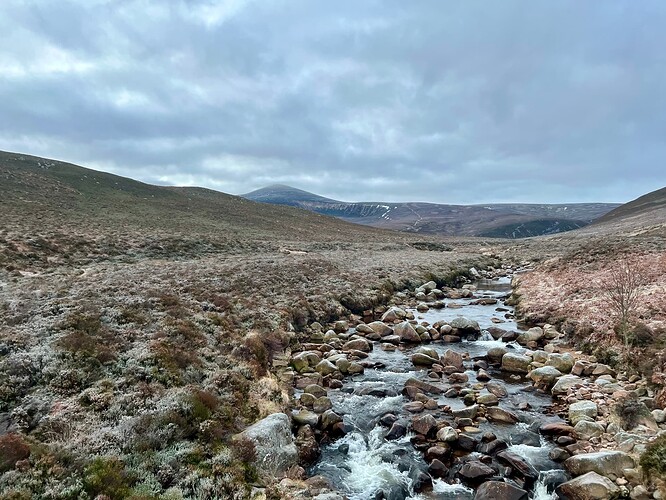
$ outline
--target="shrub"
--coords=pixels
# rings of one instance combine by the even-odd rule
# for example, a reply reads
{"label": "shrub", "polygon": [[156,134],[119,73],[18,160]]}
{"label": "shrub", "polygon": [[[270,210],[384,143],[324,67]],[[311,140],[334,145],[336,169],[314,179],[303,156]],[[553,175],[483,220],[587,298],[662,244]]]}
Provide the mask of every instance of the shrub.
{"label": "shrub", "polygon": [[113,500],[125,498],[130,495],[131,489],[136,480],[136,478],[126,470],[123,462],[119,459],[115,457],[110,457],[106,458],[100,457],[95,459],[85,468],[84,477],[84,487],[87,493],[94,497],[98,495],[106,495]]}
{"label": "shrub", "polygon": [[628,396],[618,400],[614,407],[614,412],[620,419],[620,424],[623,429],[628,431],[633,429],[640,424],[643,418],[649,416],[649,411],[645,405],[634,396]]}
{"label": "shrub", "polygon": [[18,461],[26,459],[30,456],[30,448],[19,434],[13,433],[0,436],[0,473],[12,469]]}
{"label": "shrub", "polygon": [[645,451],[640,458],[640,465],[648,478],[666,480],[666,435],[662,435],[648,445]]}

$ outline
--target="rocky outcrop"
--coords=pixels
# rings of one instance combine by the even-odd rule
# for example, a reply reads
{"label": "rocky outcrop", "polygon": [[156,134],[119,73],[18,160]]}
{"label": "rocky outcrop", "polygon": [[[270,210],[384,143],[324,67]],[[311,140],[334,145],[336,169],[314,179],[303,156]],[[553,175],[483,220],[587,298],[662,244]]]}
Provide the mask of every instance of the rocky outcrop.
{"label": "rocky outcrop", "polygon": [[559,485],[556,489],[556,493],[561,500],[604,500],[611,499],[620,493],[620,488],[607,478],[594,472],[590,472]]}
{"label": "rocky outcrop", "polygon": [[598,452],[575,455],[571,457],[564,462],[565,468],[572,474],[577,476],[591,472],[595,472],[603,476],[613,479],[624,476],[624,469],[629,469],[635,467],[635,462],[633,458],[624,452],[618,451],[602,451]]}
{"label": "rocky outcrop", "polygon": [[255,464],[260,474],[275,478],[283,476],[289,468],[297,464],[299,458],[297,448],[291,430],[290,418],[285,413],[276,413],[268,416],[250,426],[237,436],[252,441],[255,447],[256,456]]}

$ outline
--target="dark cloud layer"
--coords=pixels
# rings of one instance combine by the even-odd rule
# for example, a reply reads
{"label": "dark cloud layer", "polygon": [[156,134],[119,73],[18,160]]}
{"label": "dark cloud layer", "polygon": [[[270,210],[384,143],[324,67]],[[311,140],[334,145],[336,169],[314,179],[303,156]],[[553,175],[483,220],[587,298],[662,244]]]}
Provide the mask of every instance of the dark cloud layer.
{"label": "dark cloud layer", "polygon": [[2,0],[0,10],[0,148],[53,157],[155,183],[199,185],[239,194],[272,183],[285,183],[339,199],[468,203],[498,201],[625,201],[665,185],[666,84],[666,5],[659,0],[592,2],[513,1],[369,0],[364,1],[292,0]]}

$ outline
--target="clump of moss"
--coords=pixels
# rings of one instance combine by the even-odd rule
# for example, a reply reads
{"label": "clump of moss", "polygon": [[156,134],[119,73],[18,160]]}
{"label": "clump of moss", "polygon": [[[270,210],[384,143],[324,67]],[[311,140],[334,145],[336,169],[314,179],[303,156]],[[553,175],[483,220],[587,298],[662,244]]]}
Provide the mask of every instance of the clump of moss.
{"label": "clump of moss", "polygon": [[136,481],[134,475],[127,471],[124,464],[120,459],[113,457],[100,457],[95,459],[85,468],[84,479],[84,486],[86,491],[93,497],[100,495],[106,495],[113,500],[129,497],[132,487]]}
{"label": "clump of moss", "polygon": [[640,458],[640,465],[644,473],[648,478],[666,480],[666,435],[662,435],[648,445],[645,451]]}

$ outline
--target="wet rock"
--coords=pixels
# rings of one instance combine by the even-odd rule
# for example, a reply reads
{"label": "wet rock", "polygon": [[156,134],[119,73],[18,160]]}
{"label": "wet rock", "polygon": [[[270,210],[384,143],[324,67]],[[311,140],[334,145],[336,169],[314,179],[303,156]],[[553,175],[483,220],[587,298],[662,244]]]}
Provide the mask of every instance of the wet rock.
{"label": "wet rock", "polygon": [[391,413],[389,413],[382,416],[379,421],[382,426],[388,427],[392,426],[397,420],[398,422],[398,417]]}
{"label": "wet rock", "polygon": [[493,394],[499,398],[502,398],[508,396],[508,393],[505,387],[501,383],[497,382],[491,382],[486,385],[486,390]]}
{"label": "wet rock", "polygon": [[420,312],[426,312],[429,310],[429,306],[425,303],[420,303],[416,306],[416,310]]}
{"label": "wet rock", "polygon": [[507,331],[501,328],[492,326],[487,329],[488,333],[492,336],[494,340],[499,340]]}
{"label": "wet rock", "polygon": [[388,343],[396,345],[400,343],[401,339],[401,337],[397,335],[389,335],[382,338],[385,343]]}
{"label": "wet rock", "polygon": [[493,455],[499,452],[508,448],[508,444],[504,440],[498,439],[485,443],[483,443],[477,446],[477,452],[487,455]]}
{"label": "wet rock", "polygon": [[345,357],[346,358],[341,358],[336,360],[335,363],[336,368],[343,374],[347,374],[350,366],[351,365],[351,361],[350,361]]}
{"label": "wet rock", "polygon": [[349,328],[349,323],[346,321],[342,320],[340,321],[336,321],[333,326],[333,328],[334,332],[338,333],[342,333],[346,332]]}
{"label": "wet rock", "polygon": [[511,467],[516,474],[523,478],[528,485],[533,484],[537,479],[539,474],[536,469],[523,458],[516,454],[506,450],[498,453],[496,457],[499,462]]}
{"label": "wet rock", "polygon": [[409,342],[416,343],[421,342],[421,338],[414,328],[409,322],[405,321],[396,325],[394,329],[394,333],[400,337],[401,341],[405,342]]}
{"label": "wet rock", "polygon": [[439,394],[443,393],[443,389],[427,382],[419,380],[414,378],[409,378],[405,383],[405,387],[415,387],[427,393],[434,394]]}
{"label": "wet rock", "polygon": [[463,465],[458,472],[458,476],[470,483],[477,483],[484,479],[495,475],[495,470],[479,461],[470,461]]}
{"label": "wet rock", "polygon": [[338,414],[331,410],[326,410],[321,416],[321,428],[326,429],[332,428],[335,424],[340,423],[343,421],[342,417],[338,415]]}
{"label": "wet rock", "polygon": [[564,462],[565,468],[572,474],[578,476],[590,472],[595,472],[600,475],[612,478],[621,477],[625,476],[623,470],[635,467],[635,463],[632,457],[623,452],[617,451],[602,451],[592,453],[580,454],[572,456]]}
{"label": "wet rock", "polygon": [[490,376],[484,369],[480,369],[477,374],[476,376],[477,380],[482,382],[491,380]]}
{"label": "wet rock", "polygon": [[556,383],[557,379],[564,374],[552,366],[542,366],[544,367],[537,368],[529,372],[528,376],[534,383],[537,387],[548,390]]}
{"label": "wet rock", "polygon": [[429,471],[434,477],[441,478],[445,477],[448,471],[448,469],[444,463],[437,459],[434,459],[429,466]]}
{"label": "wet rock", "polygon": [[502,358],[501,370],[512,373],[516,373],[527,374],[529,370],[529,366],[531,362],[531,358],[525,355],[508,352],[509,353],[504,354]]}
{"label": "wet rock", "polygon": [[416,467],[412,467],[409,472],[409,476],[412,482],[412,487],[415,493],[419,493],[427,489],[432,487],[432,478],[425,472],[421,470]]}
{"label": "wet rock", "polygon": [[452,373],[449,377],[449,382],[453,384],[464,384],[468,382],[469,378],[467,374],[463,373]]}
{"label": "wet rock", "polygon": [[355,328],[356,332],[357,332],[361,334],[370,334],[377,333],[371,327],[364,323],[359,323]]}
{"label": "wet rock", "polygon": [[458,434],[454,428],[447,426],[438,430],[436,437],[438,441],[447,442],[455,442],[458,438]]}
{"label": "wet rock", "polygon": [[600,475],[594,472],[588,472],[588,473],[559,485],[556,489],[556,493],[561,500],[603,500],[615,497],[619,494],[620,488],[607,478]]}
{"label": "wet rock", "polygon": [[315,370],[319,373],[325,376],[334,373],[338,371],[337,366],[327,360],[323,360],[315,366]]}
{"label": "wet rock", "polygon": [[364,372],[364,366],[357,362],[351,362],[348,368],[348,374],[352,375],[356,374],[360,374]]}
{"label": "wet rock", "polygon": [[541,446],[541,439],[540,435],[534,432],[528,431],[523,431],[516,433],[512,433],[510,440],[512,444],[524,444],[530,446],[538,447]]}
{"label": "wet rock", "polygon": [[477,441],[472,437],[463,433],[458,435],[458,440],[455,444],[457,448],[466,451],[470,452],[474,451],[477,445]]}
{"label": "wet rock", "polygon": [[450,323],[451,327],[457,330],[461,333],[465,335],[471,335],[478,336],[481,330],[479,325],[476,321],[460,316],[453,319]]}
{"label": "wet rock", "polygon": [[313,428],[309,425],[303,425],[298,429],[295,441],[298,451],[299,462],[303,465],[307,466],[315,462],[319,458],[320,450]]}
{"label": "wet rock", "polygon": [[513,485],[504,482],[496,481],[486,481],[477,488],[474,498],[474,500],[528,500],[528,492]]}
{"label": "wet rock", "polygon": [[413,401],[403,405],[403,409],[411,413],[419,413],[424,411],[424,403],[420,401]]}
{"label": "wet rock", "polygon": [[437,426],[437,421],[431,414],[424,415],[412,418],[412,429],[416,432],[425,436],[429,435],[431,433],[435,430]]}
{"label": "wet rock", "polygon": [[411,360],[414,365],[421,366],[431,366],[435,363],[439,362],[439,360],[431,357],[426,354],[419,352],[417,352],[412,355]]}
{"label": "wet rock", "polygon": [[513,331],[508,331],[510,332],[506,332],[501,338],[501,342],[512,342],[517,340],[519,336],[519,332]]}
{"label": "wet rock", "polygon": [[509,411],[499,407],[487,407],[486,410],[486,417],[491,420],[504,423],[513,424],[519,421],[518,417],[513,413]]}
{"label": "wet rock", "polygon": [[319,385],[315,384],[310,384],[304,388],[304,393],[309,394],[310,394],[316,398],[323,397],[321,396],[326,396],[327,392],[324,388]]}
{"label": "wet rock", "polygon": [[392,322],[400,320],[405,319],[407,315],[403,309],[396,307],[392,307],[383,314],[380,321],[388,322]]}
{"label": "wet rock", "polygon": [[428,448],[425,454],[425,459],[429,462],[435,459],[442,460],[446,460],[451,454],[451,449],[446,446],[435,446]]}
{"label": "wet rock", "polygon": [[566,395],[570,389],[578,385],[583,385],[583,380],[579,377],[572,375],[565,375],[560,377],[552,388],[550,392],[554,395]]}
{"label": "wet rock", "polygon": [[306,425],[316,426],[319,420],[319,415],[314,412],[307,410],[300,410],[292,414],[292,417],[295,422],[300,425]]}
{"label": "wet rock", "polygon": [[497,405],[499,403],[499,399],[493,394],[489,393],[487,394],[483,394],[479,395],[476,399],[476,403],[484,405],[489,406]]}
{"label": "wet rock", "polygon": [[298,458],[298,451],[291,432],[291,423],[289,417],[283,413],[274,413],[248,427],[239,435],[250,440],[254,443],[256,456],[255,462],[263,473],[273,477],[283,476],[289,468],[297,464]]}
{"label": "wet rock", "polygon": [[448,348],[440,358],[441,364],[446,367],[448,366],[455,367],[457,370],[462,371],[464,370],[464,361],[462,355],[458,352],[454,351]]}
{"label": "wet rock", "polygon": [[589,401],[584,400],[584,401],[575,402],[569,406],[568,415],[570,420],[575,426],[582,417],[586,417],[590,418],[595,419],[598,413],[598,408],[596,403]]}
{"label": "wet rock", "polygon": [[569,459],[570,455],[566,450],[562,448],[557,447],[552,449],[551,449],[549,453],[549,458],[554,461],[559,463],[565,461],[568,457]]}
{"label": "wet rock", "polygon": [[320,373],[316,373],[307,373],[300,377],[298,377],[294,383],[294,387],[297,389],[304,389],[310,385],[320,385],[323,383],[323,379]]}
{"label": "wet rock", "polygon": [[322,413],[332,408],[332,403],[329,397],[322,397],[315,400],[313,404],[313,409],[315,413]]}
{"label": "wet rock", "polygon": [[375,321],[367,324],[367,326],[382,337],[385,337],[393,334],[393,329],[381,321]]}
{"label": "wet rock", "polygon": [[305,406],[311,408],[314,403],[316,399],[316,397],[311,394],[306,393],[302,393],[299,399],[300,403]]}
{"label": "wet rock", "polygon": [[405,424],[399,421],[394,422],[385,437],[386,440],[395,440],[401,438],[405,436],[407,432],[407,428]]}
{"label": "wet rock", "polygon": [[452,415],[456,418],[468,418],[473,419],[478,415],[479,405],[473,405],[468,407],[457,409],[452,410]]}
{"label": "wet rock", "polygon": [[458,343],[462,341],[461,337],[460,336],[452,335],[442,335],[441,339],[443,343]]}
{"label": "wet rock", "polygon": [[543,425],[539,429],[540,433],[547,436],[561,436],[565,435],[570,436],[575,435],[575,431],[573,427],[563,423],[548,423]]}
{"label": "wet rock", "polygon": [[359,339],[354,339],[349,341],[343,345],[342,350],[347,351],[354,350],[364,352],[369,352],[372,350],[372,346],[367,340],[362,338],[357,338]]}

